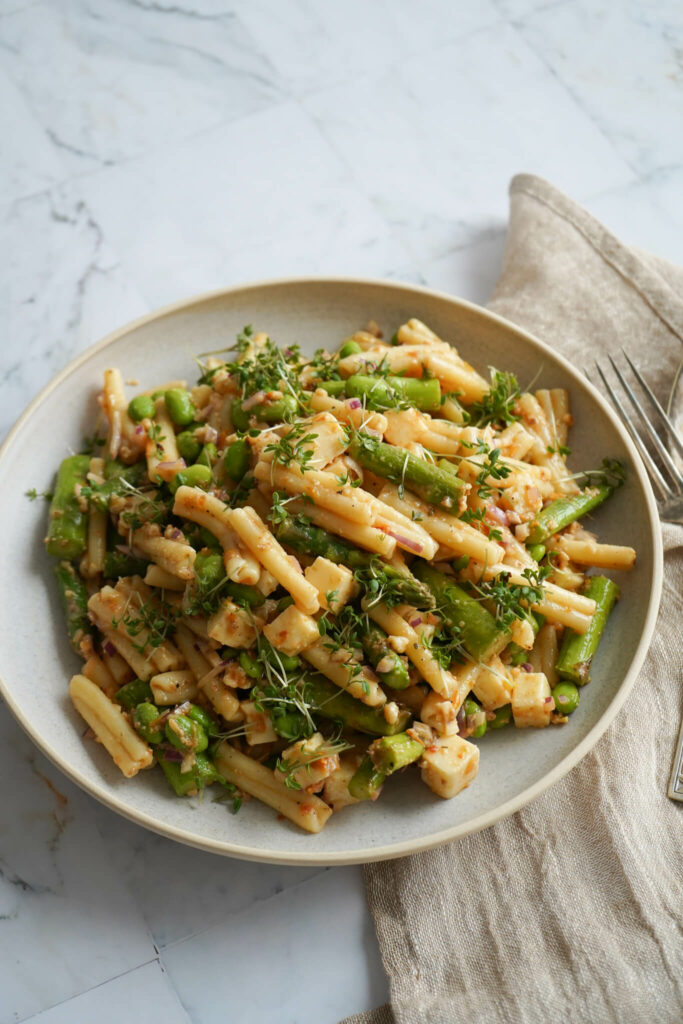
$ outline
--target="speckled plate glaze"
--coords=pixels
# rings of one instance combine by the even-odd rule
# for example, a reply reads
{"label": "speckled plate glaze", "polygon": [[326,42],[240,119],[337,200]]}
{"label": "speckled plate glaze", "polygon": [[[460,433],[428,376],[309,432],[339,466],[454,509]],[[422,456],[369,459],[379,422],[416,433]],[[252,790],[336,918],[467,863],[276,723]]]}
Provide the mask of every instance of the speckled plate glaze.
{"label": "speckled plate glaze", "polygon": [[[289,279],[242,286],[193,298],[166,308],[119,329],[72,362],[35,399],[13,428],[1,450],[0,561],[4,583],[3,613],[0,619],[0,691],[10,709],[39,748],[71,779],[109,807],[137,823],[169,837],[220,854],[268,862],[338,864],[385,859],[417,852],[482,829],[513,813],[557,781],[591,749],[622,706],[643,661],[655,624],[662,579],[661,539],[655,504],[647,477],[629,437],[603,399],[576,368],[524,331],[483,309],[443,294],[392,282],[345,279]],[[622,578],[624,592],[596,658],[593,679],[568,727],[537,731],[503,730],[482,738],[479,776],[472,786],[450,802],[435,798],[413,771],[391,781],[377,803],[355,807],[333,817],[322,834],[312,837],[277,819],[272,811],[252,800],[235,816],[207,794],[202,802],[175,799],[156,770],[125,781],[103,748],[81,739],[85,726],[68,701],[67,682],[80,663],[67,644],[48,557],[43,552],[46,506],[23,496],[29,488],[50,489],[58,462],[92,430],[103,369],[114,364],[145,387],[175,377],[194,378],[193,354],[229,345],[247,322],[269,332],[278,343],[300,343],[306,352],[322,345],[332,348],[371,317],[390,330],[413,315],[425,321],[480,369],[490,364],[515,371],[522,383],[534,380],[539,387],[568,386],[574,415],[571,465],[577,469],[598,466],[603,456],[618,457],[629,466],[627,485],[595,517],[597,532],[608,541],[633,545],[638,550],[637,569]]]}

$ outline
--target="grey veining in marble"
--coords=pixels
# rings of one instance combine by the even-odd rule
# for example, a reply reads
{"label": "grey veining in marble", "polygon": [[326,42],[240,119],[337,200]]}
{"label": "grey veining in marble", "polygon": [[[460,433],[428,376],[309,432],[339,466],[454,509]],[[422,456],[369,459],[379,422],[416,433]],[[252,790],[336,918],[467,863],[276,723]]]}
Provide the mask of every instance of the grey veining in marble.
{"label": "grey veining in marble", "polygon": [[[352,0],[342,5],[299,0],[0,0],[0,249],[4,255],[0,287],[0,436],[47,381],[72,357],[113,328],[157,306],[196,291],[269,276],[325,272],[407,279],[485,302],[499,273],[504,245],[508,178],[518,170],[542,173],[586,205],[627,241],[683,262],[683,73],[681,61],[682,6],[674,0],[487,0],[474,4],[435,0]],[[0,816],[0,1024],[163,1019],[170,1024],[196,1022],[326,1024],[387,999],[387,988],[364,902],[360,869],[292,869],[228,861],[162,840],[118,818],[73,787],[39,755],[0,704],[0,770],[5,780]]]}

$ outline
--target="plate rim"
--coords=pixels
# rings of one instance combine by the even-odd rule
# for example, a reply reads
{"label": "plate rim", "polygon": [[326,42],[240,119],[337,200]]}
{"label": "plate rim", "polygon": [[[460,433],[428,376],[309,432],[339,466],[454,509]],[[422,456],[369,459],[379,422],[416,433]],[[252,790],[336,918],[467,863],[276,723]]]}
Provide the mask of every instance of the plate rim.
{"label": "plate rim", "polygon": [[282,286],[331,285],[382,287],[405,293],[415,293],[442,300],[473,313],[519,335],[541,351],[549,353],[572,377],[581,376],[581,383],[612,423],[630,456],[644,493],[653,548],[653,566],[645,623],[631,663],[610,705],[588,733],[547,775],[506,802],[470,820],[424,837],[351,851],[305,851],[290,853],[199,837],[190,831],[160,822],[143,812],[134,810],[103,786],[89,780],[76,769],[35,730],[12,696],[11,689],[0,675],[0,695],[19,724],[39,750],[62,772],[83,791],[128,820],[159,835],[207,852],[249,861],[297,866],[317,865],[326,866],[361,864],[394,859],[435,848],[485,829],[508,817],[539,796],[561,779],[586,756],[610,726],[625,703],[644,661],[654,633],[661,597],[663,577],[663,544],[658,512],[650,481],[640,456],[629,434],[607,401],[592,383],[561,353],[526,329],[482,306],[440,290],[395,279],[361,278],[345,275],[312,275],[308,274],[249,281],[198,293],[158,308],[120,326],[79,353],[40,390],[13,424],[0,447],[0,469],[18,434],[40,404],[82,365],[132,331],[163,317],[237,293]]}

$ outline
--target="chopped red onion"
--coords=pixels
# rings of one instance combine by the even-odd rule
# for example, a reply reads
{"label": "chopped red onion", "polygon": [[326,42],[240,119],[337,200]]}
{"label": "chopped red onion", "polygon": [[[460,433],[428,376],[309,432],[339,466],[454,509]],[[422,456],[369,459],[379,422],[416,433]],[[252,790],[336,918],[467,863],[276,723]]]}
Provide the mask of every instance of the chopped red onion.
{"label": "chopped red onion", "polygon": [[409,625],[413,628],[418,627],[416,626],[421,625],[422,621],[421,617],[416,617],[416,618],[410,621]]}
{"label": "chopped red onion", "polygon": [[384,532],[409,550],[418,554],[422,552],[423,549],[423,545],[419,543],[394,532],[390,530],[385,530]]}
{"label": "chopped red onion", "polygon": [[552,696],[548,696],[544,698],[544,701],[546,704],[552,702],[553,700]]}
{"label": "chopped red onion", "polygon": [[181,763],[184,756],[182,752],[173,747],[169,746],[164,748],[164,756],[165,760],[176,763]]}
{"label": "chopped red onion", "polygon": [[359,398],[352,398],[347,400],[346,404],[347,404],[348,408],[352,409],[356,409],[361,408],[362,404]]}
{"label": "chopped red onion", "polygon": [[527,662],[526,662],[521,665],[522,670],[526,672],[531,672],[533,671],[533,667],[531,663]]}
{"label": "chopped red onion", "polygon": [[497,506],[492,504],[487,507],[487,518],[491,519],[500,524],[501,525],[507,525],[507,516],[505,512]]}
{"label": "chopped red onion", "polygon": [[114,645],[107,639],[103,645],[103,651],[106,655],[111,656],[116,655],[116,649]]}
{"label": "chopped red onion", "polygon": [[137,425],[134,430],[134,435],[139,436],[145,433],[146,433],[142,425]]}
{"label": "chopped red onion", "polygon": [[456,722],[458,726],[458,734],[463,737],[467,734],[466,719],[464,705],[462,705],[458,711],[456,718]]}

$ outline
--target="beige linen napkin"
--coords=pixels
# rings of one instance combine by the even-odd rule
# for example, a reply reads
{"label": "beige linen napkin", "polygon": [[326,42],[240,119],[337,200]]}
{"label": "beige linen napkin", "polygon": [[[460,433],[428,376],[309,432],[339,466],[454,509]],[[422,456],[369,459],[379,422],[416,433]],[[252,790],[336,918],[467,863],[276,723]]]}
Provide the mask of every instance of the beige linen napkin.
{"label": "beige linen napkin", "polygon": [[[683,806],[669,801],[665,795],[683,703],[683,528],[664,525],[665,583],[657,631],[643,670],[624,709],[594,749],[569,775],[517,814],[484,831],[431,852],[366,867],[367,894],[391,988],[391,1006],[347,1019],[346,1024],[549,1024],[571,1021],[672,1024],[683,1020]],[[523,326],[591,372],[596,358],[623,345],[636,349],[661,399],[665,399],[683,352],[683,270],[623,246],[580,207],[543,180],[523,174],[512,180],[510,224],[502,276],[490,306],[498,313]]]}

